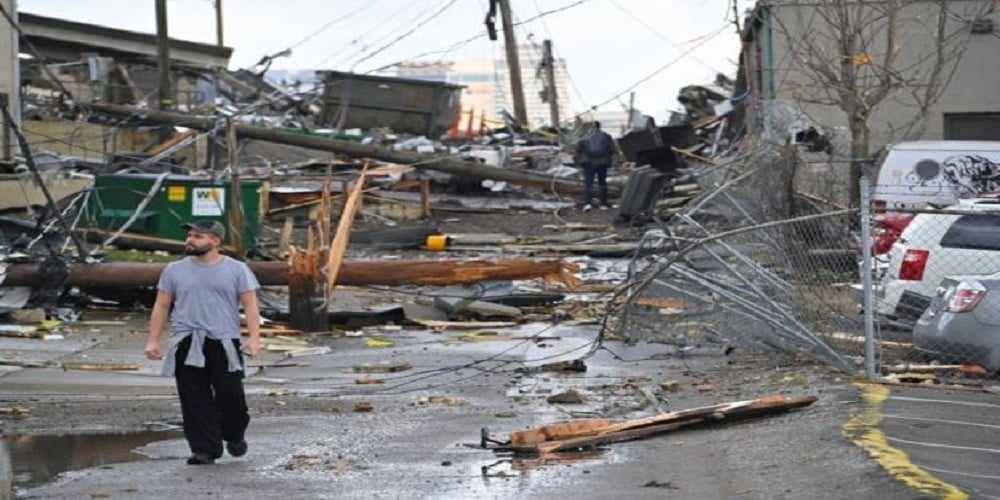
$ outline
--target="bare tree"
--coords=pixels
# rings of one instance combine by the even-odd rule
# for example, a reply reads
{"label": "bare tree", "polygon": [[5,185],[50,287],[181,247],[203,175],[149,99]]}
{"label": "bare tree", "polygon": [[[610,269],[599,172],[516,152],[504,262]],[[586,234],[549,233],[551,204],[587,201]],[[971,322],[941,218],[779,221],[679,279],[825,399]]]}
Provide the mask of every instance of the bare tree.
{"label": "bare tree", "polygon": [[[908,138],[923,132],[928,114],[943,93],[967,46],[973,20],[993,9],[996,0],[974,0],[970,2],[942,0],[828,0],[792,2],[773,0],[769,4],[774,13],[773,34],[781,37],[790,60],[785,62],[793,75],[784,84],[790,87],[794,98],[802,104],[834,106],[844,113],[850,136],[850,200],[855,207],[859,201],[859,182],[863,168],[871,157],[871,118],[879,106],[889,99],[911,112],[899,123],[887,123],[888,133],[896,138]],[[955,13],[956,4],[964,3],[971,12]],[[795,14],[789,17],[784,9]]]}

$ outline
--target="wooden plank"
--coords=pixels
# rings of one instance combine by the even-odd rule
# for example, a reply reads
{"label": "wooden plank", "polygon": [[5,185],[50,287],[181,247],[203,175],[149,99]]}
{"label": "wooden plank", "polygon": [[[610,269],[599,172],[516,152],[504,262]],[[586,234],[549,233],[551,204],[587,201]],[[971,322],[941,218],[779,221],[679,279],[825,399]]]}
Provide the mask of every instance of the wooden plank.
{"label": "wooden plank", "polygon": [[325,272],[327,277],[326,292],[328,297],[335,287],[337,279],[349,240],[350,232],[357,211],[362,199],[364,179],[369,166],[367,162],[360,173],[354,188],[348,197],[342,212],[336,232],[330,246]]}
{"label": "wooden plank", "polygon": [[503,328],[517,326],[518,323],[506,321],[486,321],[480,322],[470,321],[466,322],[456,321],[444,321],[420,319],[413,319],[412,322],[433,330],[450,330],[461,329],[472,330],[496,328]]}
{"label": "wooden plank", "polygon": [[533,445],[548,441],[561,440],[597,434],[601,430],[608,428],[612,425],[610,420],[601,418],[579,420],[548,425],[541,427],[510,433],[509,438],[512,446],[522,446]]}
{"label": "wooden plank", "polygon": [[[296,329],[278,328],[261,328],[260,331],[261,336],[266,337],[282,335],[301,335],[305,333],[304,331]],[[249,329],[245,328],[241,328],[241,334],[247,335]]]}
{"label": "wooden plank", "polygon": [[721,404],[671,412],[644,418],[626,421],[599,430],[592,435],[556,441],[548,441],[538,444],[534,448],[537,453],[547,453],[637,438],[675,429],[681,426],[712,420],[732,420],[780,412],[809,405],[816,401],[816,397],[798,397],[774,395],[758,399]]}
{"label": "wooden plank", "polygon": [[902,364],[887,366],[883,366],[882,371],[885,373],[924,373],[947,372],[961,371],[965,365],[961,365],[957,364],[953,365],[930,365],[924,364],[920,365],[910,364]]}
{"label": "wooden plank", "polygon": [[288,250],[294,230],[294,217],[286,216],[283,225],[280,235],[278,251],[278,256],[283,257],[287,256]]}
{"label": "wooden plank", "polygon": [[[844,341],[859,344],[864,344],[866,340],[863,336],[840,332],[835,332],[826,336],[835,340]],[[876,340],[876,343],[881,346],[887,348],[909,349],[914,347],[914,343],[887,341],[880,341]]]}
{"label": "wooden plank", "polygon": [[665,423],[609,433],[602,433],[591,436],[586,436],[558,441],[543,443],[536,446],[537,453],[544,454],[600,445],[637,439],[678,429],[682,427],[703,423],[704,418],[694,418],[685,421],[673,423]]}
{"label": "wooden plank", "polygon": [[184,132],[174,135],[165,141],[155,146],[148,151],[148,153],[154,156],[162,153],[168,149],[178,144],[184,140],[196,134],[196,130],[190,129]]}
{"label": "wooden plank", "polygon": [[422,217],[427,218],[431,217],[431,208],[430,185],[429,179],[423,179],[420,184],[420,191],[421,213]]}

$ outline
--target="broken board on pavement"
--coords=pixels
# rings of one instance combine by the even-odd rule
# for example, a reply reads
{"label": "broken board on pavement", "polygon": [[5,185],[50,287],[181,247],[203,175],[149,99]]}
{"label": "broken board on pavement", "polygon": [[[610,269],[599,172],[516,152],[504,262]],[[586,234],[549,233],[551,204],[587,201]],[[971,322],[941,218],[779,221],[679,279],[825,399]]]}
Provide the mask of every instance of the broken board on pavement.
{"label": "broken board on pavement", "polygon": [[559,423],[510,433],[509,442],[492,449],[499,451],[512,451],[518,453],[543,454],[591,447],[609,443],[638,439],[692,425],[713,422],[725,422],[778,413],[810,405],[818,399],[811,396],[790,396],[774,395],[758,399],[727,403],[669,412],[643,418],[614,423],[604,419],[590,419]]}

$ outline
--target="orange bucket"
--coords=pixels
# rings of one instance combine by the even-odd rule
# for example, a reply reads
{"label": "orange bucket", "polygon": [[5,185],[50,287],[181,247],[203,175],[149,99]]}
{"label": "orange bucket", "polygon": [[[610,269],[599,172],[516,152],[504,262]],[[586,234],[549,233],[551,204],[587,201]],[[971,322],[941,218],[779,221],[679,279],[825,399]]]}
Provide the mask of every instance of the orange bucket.
{"label": "orange bucket", "polygon": [[431,251],[444,251],[451,242],[451,238],[445,235],[432,235],[427,237],[426,244],[426,248]]}

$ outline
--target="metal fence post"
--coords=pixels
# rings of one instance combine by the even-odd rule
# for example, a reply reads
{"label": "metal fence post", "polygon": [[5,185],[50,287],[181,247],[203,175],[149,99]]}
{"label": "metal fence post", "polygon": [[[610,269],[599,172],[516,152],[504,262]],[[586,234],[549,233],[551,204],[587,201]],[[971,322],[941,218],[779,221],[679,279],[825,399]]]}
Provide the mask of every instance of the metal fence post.
{"label": "metal fence post", "polygon": [[864,317],[865,345],[865,374],[867,378],[874,379],[876,375],[874,325],[874,300],[872,254],[871,211],[870,189],[869,180],[865,175],[860,178],[860,197],[862,264],[863,303]]}

